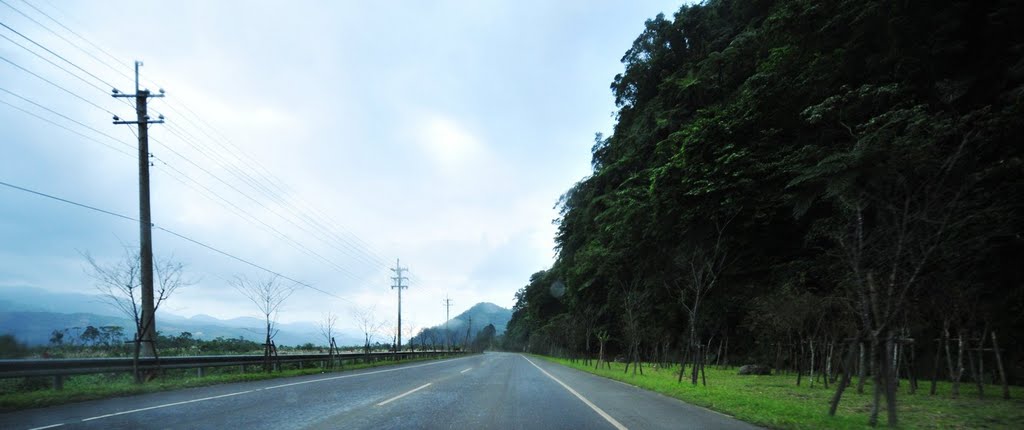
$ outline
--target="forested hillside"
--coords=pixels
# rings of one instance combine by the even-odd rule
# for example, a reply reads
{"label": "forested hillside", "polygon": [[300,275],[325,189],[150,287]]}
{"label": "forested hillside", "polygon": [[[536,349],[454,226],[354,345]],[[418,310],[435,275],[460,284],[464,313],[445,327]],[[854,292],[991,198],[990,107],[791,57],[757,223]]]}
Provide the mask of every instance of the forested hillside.
{"label": "forested hillside", "polygon": [[651,19],[622,59],[625,69],[610,85],[619,109],[613,135],[595,137],[591,173],[563,195],[557,237],[558,259],[551,269],[535,273],[519,294],[505,339],[506,348],[555,355],[620,357],[627,361],[760,363],[779,368],[867,374],[892,398],[894,377],[999,382],[992,345],[996,340],[1011,383],[1024,381],[1024,215],[1021,203],[1024,192],[1024,30],[1022,5],[1012,1],[710,1]]}

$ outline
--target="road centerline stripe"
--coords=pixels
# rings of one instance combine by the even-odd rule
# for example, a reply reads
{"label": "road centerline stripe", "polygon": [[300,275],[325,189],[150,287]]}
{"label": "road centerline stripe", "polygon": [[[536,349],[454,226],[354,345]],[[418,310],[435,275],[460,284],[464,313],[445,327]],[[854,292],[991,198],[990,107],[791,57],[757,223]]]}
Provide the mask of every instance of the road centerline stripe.
{"label": "road centerline stripe", "polygon": [[465,369],[459,372],[463,374],[473,369],[472,367]]}
{"label": "road centerline stripe", "polygon": [[238,392],[184,401],[131,410],[114,413],[87,418],[81,420],[84,422],[110,417],[134,413],[179,405],[193,403],[210,400],[234,396],[250,393],[256,390],[248,390],[246,391]]}
{"label": "road centerline stripe", "polygon": [[617,430],[628,430],[627,428],[608,414],[572,388],[543,369],[528,358],[522,355],[519,355],[547,376],[559,384],[583,402],[603,418],[614,426]]}
{"label": "road centerline stripe", "polygon": [[423,389],[433,384],[432,383],[428,383],[421,386],[411,390],[392,398],[379,403],[375,406],[382,406],[389,403],[411,394],[415,392]]}
{"label": "road centerline stripe", "polygon": [[40,427],[36,427],[28,430],[41,430],[53,428],[62,426],[65,424],[61,423],[50,425]]}
{"label": "road centerline stripe", "polygon": [[[354,374],[323,378],[254,389],[245,391],[201,398],[153,406],[118,412],[82,419],[81,422],[86,422],[111,417],[147,411],[157,409],[205,401],[240,395],[260,391],[311,383],[328,381],[404,370],[434,365],[442,364],[465,359],[473,357],[471,356],[452,359],[444,359],[433,362],[421,364]],[[63,423],[48,426],[35,428],[30,430],[39,430],[63,426]],[[427,387],[424,386],[412,391],[415,391]],[[412,394],[410,392],[402,395]],[[398,399],[396,398],[389,401]]]}

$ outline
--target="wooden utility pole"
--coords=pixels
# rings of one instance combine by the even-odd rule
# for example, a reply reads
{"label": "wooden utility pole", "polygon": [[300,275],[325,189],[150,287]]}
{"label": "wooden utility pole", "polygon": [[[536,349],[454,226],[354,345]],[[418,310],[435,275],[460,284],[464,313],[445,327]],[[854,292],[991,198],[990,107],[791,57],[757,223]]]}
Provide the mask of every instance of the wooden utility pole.
{"label": "wooden utility pole", "polygon": [[156,352],[154,342],[156,336],[155,311],[153,279],[153,256],[152,247],[149,172],[151,154],[148,149],[148,125],[165,123],[162,115],[156,120],[151,120],[147,112],[147,100],[151,97],[164,97],[164,90],[160,89],[158,94],[151,94],[148,90],[139,88],[139,67],[144,64],[140,61],[135,61],[135,94],[125,94],[115,89],[111,90],[114,98],[136,98],[137,121],[125,121],[114,115],[113,124],[136,124],[138,128],[139,198],[141,299],[141,319],[136,341],[141,343],[141,355],[154,358]]}
{"label": "wooden utility pole", "polygon": [[449,315],[452,304],[452,300],[446,295],[446,297],[443,302],[446,309],[445,332],[445,341],[446,351],[451,352],[451,337],[449,333],[448,320],[449,322],[450,317]]}
{"label": "wooden utility pole", "polygon": [[402,290],[409,287],[406,285],[402,285],[402,280],[408,280],[408,278],[402,276],[402,272],[409,270],[400,266],[398,258],[396,261],[396,267],[391,269],[397,276],[390,278],[396,283],[390,287],[398,290],[398,325],[396,347],[396,353],[401,351],[401,298]]}

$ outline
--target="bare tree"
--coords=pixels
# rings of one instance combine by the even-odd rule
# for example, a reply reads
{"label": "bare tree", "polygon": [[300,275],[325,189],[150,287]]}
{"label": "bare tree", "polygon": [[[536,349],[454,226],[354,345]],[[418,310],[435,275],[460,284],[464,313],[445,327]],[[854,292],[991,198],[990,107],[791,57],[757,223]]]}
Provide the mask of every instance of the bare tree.
{"label": "bare tree", "polygon": [[337,315],[331,312],[326,312],[318,323],[318,327],[328,346],[329,362],[329,366],[333,368],[334,362],[334,357],[337,347],[334,338],[338,317]]}
{"label": "bare tree", "polygon": [[633,363],[633,375],[636,376],[638,369],[641,376],[643,373],[640,354],[640,347],[644,322],[647,316],[649,304],[649,291],[641,281],[634,281],[625,286],[622,302],[623,328],[627,343],[627,354],[624,372],[628,372],[630,363]]}
{"label": "bare tree", "polygon": [[431,349],[435,352],[437,351],[438,333],[438,329],[429,329],[425,331],[427,337],[430,341],[431,345]]}
{"label": "bare tree", "polygon": [[715,230],[709,240],[699,240],[691,247],[689,251],[677,260],[683,274],[682,278],[676,281],[676,288],[680,294],[680,303],[686,312],[689,322],[689,336],[686,348],[687,353],[683,355],[678,381],[681,382],[684,373],[687,356],[692,357],[693,367],[690,380],[693,385],[697,384],[698,372],[702,367],[701,343],[697,333],[697,325],[702,304],[707,295],[718,283],[722,271],[729,265],[729,253],[724,241],[724,232],[735,215],[724,223],[715,222],[714,226]]}
{"label": "bare tree", "polygon": [[[408,341],[408,346],[411,352],[415,352],[414,338],[419,326],[414,322],[407,319],[405,327],[403,327],[403,334]],[[421,339],[421,345],[424,340]]]}
{"label": "bare tree", "polygon": [[[99,263],[88,251],[82,253],[89,266],[88,273],[93,279],[103,301],[112,305],[134,322],[135,328],[133,355],[133,371],[137,383],[141,383],[144,379],[138,368],[139,356],[158,357],[155,339],[151,339],[144,334],[155,330],[155,313],[163,302],[167,300],[175,291],[182,287],[195,284],[197,281],[184,277],[184,263],[174,261],[173,257],[166,259],[154,259],[154,271],[156,283],[154,287],[154,315],[144,315],[142,311],[141,294],[141,259],[138,249],[124,246],[124,255],[118,261],[108,264]],[[156,377],[153,372],[148,378]]]}
{"label": "bare tree", "polygon": [[[896,394],[897,371],[891,358],[902,339],[899,325],[910,297],[921,288],[921,279],[928,264],[936,260],[946,245],[971,222],[974,216],[963,200],[970,187],[970,183],[951,180],[971,136],[967,135],[934,169],[914,168],[930,174],[912,176],[900,171],[894,173],[894,186],[875,188],[848,195],[838,201],[846,222],[836,226],[831,234],[841,252],[841,261],[847,265],[851,297],[855,300],[860,327],[860,337],[867,345],[874,378],[874,392],[869,424],[877,425],[881,398],[885,397],[888,423],[891,427],[897,425]],[[833,400],[836,405],[840,401],[844,387],[839,385]],[[968,244],[972,239],[963,238],[959,243]],[[954,371],[954,381],[963,373]]]}
{"label": "bare tree", "polygon": [[239,275],[229,282],[232,286],[248,299],[255,304],[265,321],[265,335],[264,368],[268,373],[271,369],[271,355],[276,351],[272,342],[278,331],[277,327],[277,318],[283,304],[295,291],[295,286],[282,283],[277,275],[268,276],[260,279],[252,279]]}
{"label": "bare tree", "polygon": [[602,362],[604,362],[609,369],[611,365],[605,358],[605,346],[610,339],[610,335],[608,331],[604,329],[600,329],[595,332],[595,336],[599,343],[599,352],[597,362],[596,360],[595,368],[600,369]]}
{"label": "bare tree", "polygon": [[376,320],[375,309],[374,305],[368,307],[352,307],[352,313],[353,319],[357,327],[364,335],[364,352],[368,359],[371,349],[371,345],[374,337],[380,332],[385,322]]}
{"label": "bare tree", "polygon": [[389,345],[388,350],[392,352],[397,352],[397,341],[399,334],[397,323],[390,320],[386,320],[382,323],[382,327],[386,328],[386,334],[388,338],[388,343]]}

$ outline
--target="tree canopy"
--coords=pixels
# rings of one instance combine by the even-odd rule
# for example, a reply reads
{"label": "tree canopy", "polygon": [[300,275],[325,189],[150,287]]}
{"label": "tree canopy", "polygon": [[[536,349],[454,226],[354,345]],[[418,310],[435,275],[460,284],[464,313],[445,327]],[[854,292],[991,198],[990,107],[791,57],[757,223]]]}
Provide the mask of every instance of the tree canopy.
{"label": "tree canopy", "polygon": [[[1004,355],[1024,357],[1024,281],[1022,231],[1024,92],[1024,5],[1010,1],[745,1],[711,0],[651,19],[621,60],[625,68],[610,84],[619,111],[612,135],[596,137],[592,152],[593,172],[562,195],[556,240],[558,257],[551,269],[536,273],[519,293],[505,340],[506,348],[556,354],[589,354],[596,330],[610,331],[609,350],[624,355],[637,335],[646,360],[731,338],[727,354],[741,360],[793,365],[792,358],[778,358],[778,345],[814,341],[836,343],[853,337],[881,349],[912,337],[924,340],[904,347],[933,352],[942,332],[981,334],[994,330],[1007,338]],[[645,289],[646,305],[634,310],[622,308],[630,288]],[[644,330],[634,334],[623,315],[638,313]],[[558,298],[549,291],[553,281],[563,282],[567,292]],[[1007,371],[1018,382],[1024,373],[1019,365]],[[699,312],[692,309],[694,294],[703,294]],[[695,289],[711,275],[714,288]]]}

